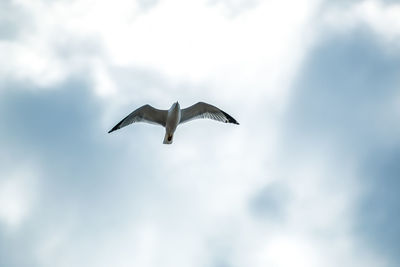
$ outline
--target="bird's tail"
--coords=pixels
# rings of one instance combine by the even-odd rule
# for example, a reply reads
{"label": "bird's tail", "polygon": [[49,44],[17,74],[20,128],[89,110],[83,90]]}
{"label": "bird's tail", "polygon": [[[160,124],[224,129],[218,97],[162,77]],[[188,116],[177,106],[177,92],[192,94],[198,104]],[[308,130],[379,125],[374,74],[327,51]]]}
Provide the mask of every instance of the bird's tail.
{"label": "bird's tail", "polygon": [[173,134],[165,133],[165,135],[164,139],[163,144],[172,144],[173,140]]}

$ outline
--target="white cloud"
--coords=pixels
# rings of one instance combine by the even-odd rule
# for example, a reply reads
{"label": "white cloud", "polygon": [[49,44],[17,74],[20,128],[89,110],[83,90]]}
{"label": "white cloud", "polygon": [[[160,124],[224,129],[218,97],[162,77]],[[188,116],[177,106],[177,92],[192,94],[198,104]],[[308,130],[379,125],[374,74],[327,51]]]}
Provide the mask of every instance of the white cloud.
{"label": "white cloud", "polygon": [[37,197],[37,174],[34,169],[28,166],[20,166],[19,170],[8,172],[0,172],[0,178],[0,221],[6,225],[8,229],[13,230],[18,229],[18,228],[30,214],[35,205],[35,201]]}
{"label": "white cloud", "polygon": [[[317,6],[317,0],[287,1],[260,1],[257,6],[234,18],[224,16],[218,5],[211,5],[205,1],[193,1],[171,0],[161,1],[145,12],[133,1],[122,0],[117,3],[106,1],[79,1],[33,2],[20,0],[17,5],[28,12],[33,22],[29,29],[20,34],[18,39],[11,42],[2,42],[2,52],[9,64],[2,65],[1,74],[6,77],[14,77],[31,81],[41,86],[48,87],[63,80],[71,74],[81,71],[89,71],[94,79],[95,89],[102,95],[114,92],[109,72],[114,67],[149,69],[158,72],[174,85],[182,82],[209,84],[202,94],[217,97],[229,95],[237,100],[243,98],[243,91],[247,89],[246,101],[256,101],[261,96],[276,98],[284,98],[290,75],[294,72],[306,50],[309,40],[303,36],[308,34],[307,25]],[[73,54],[74,61],[60,53],[60,46],[73,46],[73,42],[78,39],[82,42],[68,53]],[[100,49],[96,52],[81,52],[86,43],[96,43]],[[108,67],[99,67],[99,63]]]}
{"label": "white cloud", "polygon": [[[301,38],[302,34],[307,34],[305,27],[316,6],[315,1],[302,1],[290,2],[291,8],[287,9],[288,2],[282,1],[263,1],[257,7],[237,17],[233,18],[223,16],[218,8],[205,5],[200,1],[194,1],[190,2],[177,0],[163,1],[146,14],[139,17],[123,27],[119,27],[111,33],[103,32],[103,38],[112,63],[121,66],[136,66],[155,69],[174,81],[207,82],[212,85],[207,94],[214,95],[233,95],[236,99],[243,98],[243,91],[248,89],[249,95],[247,100],[254,101],[259,95],[270,93],[280,95],[284,89],[289,73],[295,69],[308,42],[307,38]],[[286,73],[285,77],[281,77],[281,73]]]}
{"label": "white cloud", "polygon": [[380,40],[387,42],[392,47],[396,47],[397,50],[400,45],[400,23],[399,19],[400,13],[400,4],[396,3],[395,4],[389,3],[385,4],[383,1],[373,0],[365,0],[356,3],[348,7],[347,5],[344,9],[342,5],[334,6],[330,6],[323,15],[323,19],[327,26],[339,31],[350,31],[358,26],[367,25],[383,39]]}
{"label": "white cloud", "polygon": [[279,236],[270,240],[264,250],[258,255],[258,259],[259,263],[255,266],[264,266],[269,265],[279,267],[295,266],[308,267],[326,265],[322,262],[321,262],[318,256],[316,246],[311,242],[307,242],[304,237],[298,239],[293,237],[293,235],[288,236]]}

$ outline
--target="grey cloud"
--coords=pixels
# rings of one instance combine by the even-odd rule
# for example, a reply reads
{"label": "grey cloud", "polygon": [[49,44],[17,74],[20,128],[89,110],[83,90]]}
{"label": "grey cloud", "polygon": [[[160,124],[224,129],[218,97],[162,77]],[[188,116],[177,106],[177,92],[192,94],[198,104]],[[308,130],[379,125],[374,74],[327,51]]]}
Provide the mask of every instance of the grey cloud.
{"label": "grey cloud", "polygon": [[[9,235],[1,231],[1,224],[0,227],[0,266],[21,267],[27,267],[31,266],[33,267],[40,266],[35,260],[35,255],[31,252],[33,252],[32,248],[35,246],[32,241],[32,236],[27,232],[19,234],[18,236],[13,235]],[[28,236],[25,235],[28,234]]]}
{"label": "grey cloud", "polygon": [[370,152],[367,158],[363,163],[363,170],[362,177],[367,188],[360,203],[358,212],[359,220],[356,225],[358,233],[362,235],[364,241],[377,247],[385,256],[389,256],[395,259],[392,266],[398,266],[400,259],[398,252],[400,248],[399,242],[400,240],[400,228],[398,223],[400,219],[400,198],[399,193],[400,183],[399,179],[400,169],[400,142],[393,146],[376,148]]}
{"label": "grey cloud", "polygon": [[374,41],[375,37],[365,29],[357,31],[350,36],[345,35],[332,38],[315,50],[305,65],[304,70],[299,76],[289,114],[299,114],[290,118],[290,125],[300,133],[303,139],[309,141],[321,138],[342,145],[342,149],[351,151],[361,151],[379,144],[377,138],[386,138],[380,135],[383,129],[391,130],[396,129],[395,124],[396,115],[385,112],[389,106],[391,100],[397,96],[398,88],[398,74],[400,70],[400,60],[391,53],[388,53]]}
{"label": "grey cloud", "polygon": [[364,192],[357,205],[355,226],[359,240],[367,241],[368,246],[383,255],[392,259],[393,266],[397,266],[400,261],[399,253],[400,228],[398,223],[400,196],[397,192],[400,185],[398,163],[400,158],[399,115],[393,112],[394,99],[399,97],[400,56],[378,42],[377,37],[365,28],[360,28],[350,35],[326,35],[326,39],[314,49],[308,57],[298,78],[287,115],[286,138],[288,151],[298,157],[303,153],[322,145],[328,148],[329,157],[335,159],[338,182],[342,179],[341,174],[347,164],[355,159],[360,169],[357,180]]}
{"label": "grey cloud", "polygon": [[264,188],[257,194],[253,198],[250,203],[250,209],[254,214],[257,217],[261,219],[274,222],[275,221],[280,221],[284,219],[285,212],[285,208],[288,203],[290,195],[289,189],[282,183],[275,182],[268,185]]}
{"label": "grey cloud", "polygon": [[29,13],[24,10],[14,2],[10,0],[5,0],[0,2],[0,40],[12,40],[16,38],[22,29],[29,27],[30,18]]}
{"label": "grey cloud", "polygon": [[[15,158],[34,158],[41,166],[42,172],[40,178],[40,197],[30,217],[20,227],[17,233],[6,237],[7,231],[0,226],[1,245],[0,256],[0,263],[5,266],[34,266],[37,262],[35,253],[45,238],[50,238],[53,233],[65,223],[72,220],[74,234],[67,239],[96,240],[97,233],[111,231],[127,224],[131,220],[120,220],[121,216],[130,217],[143,211],[143,206],[163,185],[158,180],[157,172],[149,166],[148,153],[135,144],[135,137],[145,139],[144,132],[139,128],[129,136],[123,133],[112,136],[107,134],[107,129],[101,123],[103,105],[90,91],[91,84],[87,80],[77,77],[55,88],[44,90],[36,90],[26,83],[5,83],[0,90],[0,138],[1,154],[9,153]],[[134,149],[134,154],[129,148]]]}

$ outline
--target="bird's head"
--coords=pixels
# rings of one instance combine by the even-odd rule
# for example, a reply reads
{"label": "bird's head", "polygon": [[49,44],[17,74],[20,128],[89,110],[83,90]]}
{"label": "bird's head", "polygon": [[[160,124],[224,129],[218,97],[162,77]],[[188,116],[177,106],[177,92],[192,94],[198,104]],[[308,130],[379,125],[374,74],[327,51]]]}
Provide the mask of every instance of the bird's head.
{"label": "bird's head", "polygon": [[170,109],[171,110],[172,110],[180,109],[180,106],[178,102],[174,102],[176,103],[173,103]]}

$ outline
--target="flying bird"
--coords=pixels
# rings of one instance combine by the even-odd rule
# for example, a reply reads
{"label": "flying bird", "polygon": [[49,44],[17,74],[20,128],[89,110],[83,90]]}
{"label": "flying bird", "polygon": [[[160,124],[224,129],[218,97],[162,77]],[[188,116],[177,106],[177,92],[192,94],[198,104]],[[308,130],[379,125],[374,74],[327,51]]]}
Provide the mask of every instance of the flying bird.
{"label": "flying bird", "polygon": [[166,130],[163,144],[172,144],[174,133],[178,125],[194,119],[207,118],[226,123],[231,123],[239,125],[239,123],[231,116],[217,107],[203,102],[199,102],[185,109],[181,109],[179,103],[175,101],[169,110],[163,110],[157,109],[147,104],[135,110],[113,127],[108,133],[115,131],[136,122],[145,122],[153,124],[157,124],[163,126]]}

